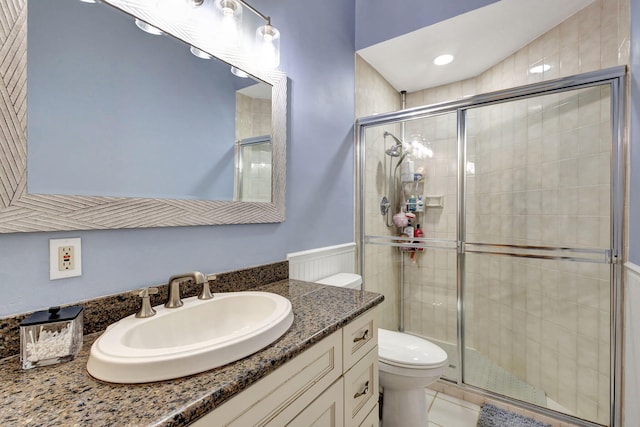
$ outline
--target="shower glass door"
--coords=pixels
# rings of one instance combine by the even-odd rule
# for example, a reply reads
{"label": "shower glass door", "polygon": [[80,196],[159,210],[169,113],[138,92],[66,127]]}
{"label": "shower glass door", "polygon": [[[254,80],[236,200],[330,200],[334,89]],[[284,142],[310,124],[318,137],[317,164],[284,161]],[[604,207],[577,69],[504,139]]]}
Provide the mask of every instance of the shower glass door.
{"label": "shower glass door", "polygon": [[[392,330],[400,330],[427,338],[437,343],[448,353],[450,365],[444,376],[457,381],[459,377],[457,366],[458,355],[457,264],[457,198],[458,154],[457,113],[453,111],[414,118],[406,122],[367,127],[364,137],[364,176],[362,182],[364,201],[362,209],[364,238],[363,257],[365,266],[362,270],[365,289],[385,294],[385,300],[382,305],[381,327]],[[406,216],[413,217],[409,220],[414,228],[419,226],[424,234],[422,238],[405,235]],[[384,196],[389,206],[385,214],[380,207]],[[398,140],[404,141],[402,148],[398,147]],[[419,195],[423,203],[418,207]],[[415,199],[415,204],[408,203]]]}
{"label": "shower glass door", "polygon": [[[421,336],[443,347],[450,357],[444,379],[457,384],[462,389],[478,390],[521,407],[584,426],[620,425],[620,375],[611,374],[621,370],[621,259],[624,192],[623,122],[625,69],[615,68],[432,105],[359,119],[358,150],[358,202],[360,258],[365,290],[385,294],[380,327]],[[408,201],[422,194],[425,210],[415,213],[414,225],[421,224],[424,238],[406,237],[392,218],[398,213],[410,211]]]}
{"label": "shower glass door", "polygon": [[464,383],[591,421],[607,425],[610,418],[610,353],[612,269],[610,255],[612,246],[611,227],[612,124],[611,87],[607,84],[465,109],[466,163],[463,302],[464,306]]}

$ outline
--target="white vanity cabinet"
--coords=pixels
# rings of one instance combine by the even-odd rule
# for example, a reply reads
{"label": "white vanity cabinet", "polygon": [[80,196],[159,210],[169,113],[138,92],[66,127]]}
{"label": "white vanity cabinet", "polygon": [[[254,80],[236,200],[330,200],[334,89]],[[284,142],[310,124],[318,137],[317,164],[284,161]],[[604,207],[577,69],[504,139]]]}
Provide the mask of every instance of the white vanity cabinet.
{"label": "white vanity cabinet", "polygon": [[378,372],[377,343],[378,309],[373,308],[302,353],[192,424],[197,427],[210,426],[226,426],[245,427],[249,426],[344,427],[374,426],[378,424]]}

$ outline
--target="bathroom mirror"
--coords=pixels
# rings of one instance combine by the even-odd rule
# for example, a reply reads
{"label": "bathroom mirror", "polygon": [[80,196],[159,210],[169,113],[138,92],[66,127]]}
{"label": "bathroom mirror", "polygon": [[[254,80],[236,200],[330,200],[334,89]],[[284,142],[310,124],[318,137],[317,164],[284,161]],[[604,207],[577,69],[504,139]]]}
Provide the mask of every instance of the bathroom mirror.
{"label": "bathroom mirror", "polygon": [[[81,109],[75,108],[75,118],[64,120],[60,104],[44,104],[44,119],[63,125],[73,135],[83,128],[101,127],[97,135],[77,138],[76,145],[63,144],[60,148],[46,147],[52,132],[44,132],[44,146],[27,146],[27,92],[26,51],[27,9],[37,2],[52,3],[44,0],[19,1],[20,10],[7,14],[15,17],[14,29],[17,51],[9,50],[4,61],[11,64],[14,78],[5,83],[13,104],[0,107],[0,127],[8,137],[0,140],[0,233],[36,231],[125,228],[240,223],[279,222],[284,221],[284,201],[286,126],[286,77],[282,72],[261,70],[230,52],[211,45],[190,20],[165,20],[142,8],[138,2],[113,1],[108,4],[88,4],[73,0],[73,7],[95,8],[124,20],[141,40],[171,45],[185,60],[176,67],[185,70],[185,77],[194,75],[187,65],[190,60],[203,68],[202,74],[217,76],[216,82],[226,84],[215,99],[206,99],[200,106],[203,116],[189,125],[206,137],[199,139],[185,135],[185,127],[175,131],[170,140],[144,146],[136,136],[141,130],[122,131],[115,119],[123,115],[131,122],[142,121],[153,127],[165,122],[187,121],[184,111],[190,111],[181,102],[180,92],[175,96],[170,117],[161,117],[155,101],[145,107],[144,101],[156,92],[172,92],[166,82],[133,97],[140,103],[109,105],[103,92],[98,96],[96,72],[88,71],[94,75],[95,91],[89,85],[80,90],[73,79],[66,89],[80,91],[85,97],[85,103],[101,107],[104,114],[85,112],[87,120],[99,116],[99,125],[84,123]],[[266,133],[270,129],[271,169],[268,196],[263,195],[260,202],[248,202],[234,195],[237,186],[234,159],[235,141]],[[103,174],[121,185],[110,188],[59,190],[66,180],[82,184],[92,180],[81,177],[80,171],[97,169],[97,164],[107,164]],[[253,135],[233,122],[246,122],[246,104],[253,101],[261,105],[262,127]],[[111,64],[110,73],[121,73],[133,81],[132,73],[142,65],[116,58],[106,58],[104,64]],[[149,35],[135,28],[134,15],[176,37]],[[158,191],[144,192],[131,191],[133,181],[160,182],[164,176],[168,178]],[[173,191],[169,186],[183,171],[187,177],[201,173],[186,189]],[[54,62],[72,57],[78,69],[84,52],[52,52]],[[196,58],[189,51],[190,44],[214,55],[221,61]],[[42,173],[34,165],[49,165],[50,177],[40,181],[46,189],[31,182]],[[230,74],[230,64],[249,73],[256,79],[241,79]],[[68,150],[62,157],[70,159],[69,163],[51,161],[56,155],[56,150]],[[29,135],[35,138],[44,127],[29,124]],[[65,89],[57,87],[58,95],[53,91],[40,96],[57,100]],[[158,80],[158,64],[151,61],[151,80]],[[29,89],[47,85],[46,77],[42,82],[29,81]],[[132,113],[147,108],[147,118],[137,119]],[[203,92],[201,82],[189,95],[193,99]],[[145,172],[137,176],[125,176],[124,170]],[[193,144],[208,151],[197,151],[186,144]],[[110,163],[118,156],[126,163]],[[65,1],[55,2],[56,8],[62,8]],[[203,158],[206,169],[196,165]],[[95,27],[89,22],[82,22],[90,29]],[[100,53],[106,56],[109,49],[101,49]],[[213,71],[215,61],[221,71]],[[214,125],[215,119],[222,117],[222,121]],[[216,179],[223,185],[214,186]],[[86,50],[93,45],[84,43]]]}

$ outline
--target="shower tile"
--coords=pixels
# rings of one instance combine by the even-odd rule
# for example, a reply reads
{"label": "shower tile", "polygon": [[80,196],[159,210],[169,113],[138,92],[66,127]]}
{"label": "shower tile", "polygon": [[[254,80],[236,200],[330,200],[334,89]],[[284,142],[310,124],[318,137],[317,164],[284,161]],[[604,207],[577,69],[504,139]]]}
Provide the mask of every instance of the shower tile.
{"label": "shower tile", "polygon": [[535,216],[527,216],[527,228],[526,235],[527,239],[533,242],[539,242],[541,238],[542,234],[542,229],[543,225],[542,218]]}
{"label": "shower tile", "polygon": [[578,305],[578,333],[587,337],[594,339],[598,338],[600,322],[599,310],[590,307]]}
{"label": "shower tile", "polygon": [[559,226],[558,222],[553,219],[549,218],[549,221],[545,223],[542,232],[542,241],[543,245],[553,245],[558,243],[559,237]]}
{"label": "shower tile", "polygon": [[578,356],[577,360],[578,366],[591,369],[597,372],[598,366],[598,360],[599,346],[598,340],[580,335],[578,335],[577,340]]}
{"label": "shower tile", "polygon": [[[540,190],[533,191],[526,191],[526,211],[527,215],[538,215],[543,213],[542,208],[542,198],[543,192]],[[536,234],[539,236],[539,233]]]}
{"label": "shower tile", "polygon": [[597,402],[593,399],[588,398],[583,394],[579,393],[577,401],[577,416],[588,419],[596,419],[598,414],[598,407]]}
{"label": "shower tile", "polygon": [[541,189],[542,181],[542,177],[541,170],[539,164],[533,165],[528,165],[526,169],[526,186],[527,190],[534,190]]}
{"label": "shower tile", "polygon": [[588,247],[599,247],[600,222],[597,217],[578,217],[577,221],[578,232],[578,236],[577,244]]}
{"label": "shower tile", "polygon": [[581,155],[586,155],[595,154],[600,151],[600,126],[598,122],[594,124],[581,127],[578,131],[578,139],[580,142],[578,148],[579,148],[578,153]]}
{"label": "shower tile", "polygon": [[578,352],[576,335],[575,332],[568,329],[565,327],[561,326],[556,328],[556,332],[558,347],[558,353],[559,357],[565,357],[571,359],[575,362]]}
{"label": "shower tile", "polygon": [[579,211],[581,215],[590,216],[598,216],[600,210],[599,201],[600,201],[599,186],[586,186],[578,188],[578,201]]}
{"label": "shower tile", "polygon": [[592,277],[588,277],[582,276],[579,280],[579,286],[578,301],[577,299],[578,304],[596,309],[599,309],[600,301],[600,291],[599,289],[600,285],[600,281],[596,278]]}
{"label": "shower tile", "polygon": [[585,8],[577,15],[579,20],[579,35],[581,39],[591,34],[596,30],[599,34],[601,19],[601,1],[596,1],[591,4]]}
{"label": "shower tile", "polygon": [[[581,180],[578,180],[579,176],[578,174],[579,160],[575,158],[570,158],[565,160],[561,160],[558,164],[559,172],[559,186],[561,189],[566,188],[572,188],[577,186],[579,182],[583,185],[589,184]],[[585,168],[584,173],[588,172]]]}
{"label": "shower tile", "polygon": [[559,360],[558,373],[559,380],[558,385],[558,403],[570,410],[570,411],[575,412],[577,407],[577,393],[576,389],[577,385],[577,369],[575,364],[575,360],[560,356]]}
{"label": "shower tile", "polygon": [[[542,213],[546,215],[557,215],[559,212],[558,208],[559,204],[559,192],[557,189],[558,181],[557,168],[553,166],[549,167],[546,163],[542,165],[543,177],[542,185],[544,190],[542,192]],[[556,224],[558,223],[556,217],[550,220]]]}
{"label": "shower tile", "polygon": [[576,48],[577,44],[564,44],[564,39],[560,49],[560,76],[566,76],[578,74],[580,71],[580,59],[579,52]]}
{"label": "shower tile", "polygon": [[611,157],[609,152],[600,153],[600,154],[596,156],[597,160],[597,169],[598,173],[597,182],[599,184],[610,185],[610,181],[611,177],[609,172]]}
{"label": "shower tile", "polygon": [[579,114],[578,119],[578,126],[581,127],[598,124],[600,120],[600,94],[598,89],[591,89],[580,93],[578,102],[579,104],[578,110]]}
{"label": "shower tile", "polygon": [[546,56],[555,54],[559,52],[561,36],[559,25],[550,30],[540,37],[543,47],[543,54]]}

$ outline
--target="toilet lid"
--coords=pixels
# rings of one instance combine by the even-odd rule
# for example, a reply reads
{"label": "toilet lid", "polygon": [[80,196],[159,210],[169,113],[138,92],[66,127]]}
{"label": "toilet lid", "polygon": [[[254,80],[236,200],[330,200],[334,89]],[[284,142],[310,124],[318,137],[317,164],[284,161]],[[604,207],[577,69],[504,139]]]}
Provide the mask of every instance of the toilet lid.
{"label": "toilet lid", "polygon": [[433,367],[441,366],[447,363],[447,354],[442,348],[424,339],[404,333],[396,332],[383,329],[378,329],[379,347],[379,360],[390,365],[410,368]]}

